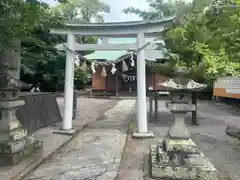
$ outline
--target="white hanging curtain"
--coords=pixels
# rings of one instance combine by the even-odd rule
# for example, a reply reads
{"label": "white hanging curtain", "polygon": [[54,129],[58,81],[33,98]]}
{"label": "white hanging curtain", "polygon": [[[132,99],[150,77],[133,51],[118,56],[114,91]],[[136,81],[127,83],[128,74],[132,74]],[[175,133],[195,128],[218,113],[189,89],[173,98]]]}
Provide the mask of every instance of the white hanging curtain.
{"label": "white hanging curtain", "polygon": [[111,70],[112,74],[116,74],[115,73],[117,70],[114,63],[112,63],[112,69]]}
{"label": "white hanging curtain", "polygon": [[78,68],[80,65],[80,59],[78,55],[76,55],[75,58],[75,64]]}
{"label": "white hanging curtain", "polygon": [[126,75],[122,74],[121,76],[123,79],[125,83],[126,81]]}
{"label": "white hanging curtain", "polygon": [[91,64],[91,67],[93,74],[96,73],[95,65],[94,60]]}
{"label": "white hanging curtain", "polygon": [[80,68],[85,72],[87,71],[87,62],[85,61],[83,61],[83,63]]}
{"label": "white hanging curtain", "polygon": [[122,70],[123,72],[128,71],[128,67],[125,61],[123,59],[122,64]]}
{"label": "white hanging curtain", "polygon": [[106,77],[107,76],[106,67],[104,66],[102,66],[102,69],[101,76]]}
{"label": "white hanging curtain", "polygon": [[135,63],[133,53],[131,53],[131,59],[130,57],[131,62],[131,66],[134,67],[135,65]]}

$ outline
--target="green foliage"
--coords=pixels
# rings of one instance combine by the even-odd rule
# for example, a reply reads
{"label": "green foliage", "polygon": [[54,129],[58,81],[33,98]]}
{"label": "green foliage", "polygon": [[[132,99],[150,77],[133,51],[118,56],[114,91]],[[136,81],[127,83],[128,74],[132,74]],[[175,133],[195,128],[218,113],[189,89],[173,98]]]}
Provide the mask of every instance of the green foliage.
{"label": "green foliage", "polygon": [[50,8],[44,4],[38,4],[40,10],[38,18],[32,28],[26,36],[21,37],[22,43],[22,56],[21,75],[21,79],[34,87],[39,86],[42,91],[56,91],[63,84],[64,78],[65,55],[57,51],[54,47],[57,43],[65,42],[66,38],[64,37],[52,35],[49,34],[49,29],[58,26],[62,26],[61,21],[62,21],[61,17],[55,16],[52,13]]}
{"label": "green foliage", "polygon": [[[240,46],[238,39],[240,35],[238,28],[240,24],[240,8],[230,8],[224,7],[220,9],[214,6],[210,7],[205,11],[197,6],[190,12],[185,17],[184,23],[171,28],[165,33],[165,43],[173,52],[179,54],[180,58],[178,64],[182,67],[187,68],[191,77],[196,80],[209,83],[216,79],[219,76],[240,76],[240,67],[239,54],[238,50]],[[226,6],[230,4],[229,2],[224,2]]]}
{"label": "green foliage", "polygon": [[24,1],[20,0],[1,0],[0,3],[0,42],[1,48],[4,48],[4,46],[11,46],[16,38],[22,37],[28,34],[32,29],[36,19],[38,19],[39,13],[39,7],[37,4],[25,3]]}
{"label": "green foliage", "polygon": [[[239,31],[240,23],[240,6],[235,6],[235,2],[228,0],[217,1],[205,0],[194,0],[192,4],[192,9],[184,7],[185,8],[177,7],[185,12],[184,15],[175,11],[175,14],[178,15],[178,21],[175,21],[164,33],[164,38],[167,49],[169,49],[171,53],[177,54],[179,58],[177,60],[176,66],[186,69],[190,77],[197,81],[211,84],[218,76],[240,76],[240,55],[239,51],[240,45],[240,29]],[[135,13],[144,19],[149,20],[161,17],[156,15],[153,17],[149,12],[145,12],[132,8],[128,8],[125,12]],[[161,9],[164,7],[161,1],[150,1],[160,5],[158,6],[152,6],[150,11],[159,14],[164,11]],[[158,71],[162,72],[165,67],[161,65],[155,65],[155,71]],[[240,1],[236,1],[237,5]]]}
{"label": "green foliage", "polygon": [[[65,53],[58,52],[54,47],[57,44],[66,42],[66,36],[49,35],[49,29],[58,26],[62,26],[62,22],[70,18],[67,13],[69,9],[70,2],[65,2],[65,4],[60,4],[57,8],[67,10],[62,13],[57,13],[55,8],[51,8],[47,5],[36,0],[29,0],[25,1],[21,0],[4,0],[0,2],[0,9],[1,13],[0,18],[0,39],[1,47],[11,46],[16,39],[21,39],[22,45],[22,56],[21,75],[21,79],[34,87],[39,86],[42,91],[55,91],[59,89],[63,89],[64,80],[65,58]],[[82,12],[82,16],[74,15],[72,20],[80,20],[83,22],[89,22],[93,18],[99,21],[102,17],[97,12],[102,10],[107,11],[108,6],[97,0],[86,1],[88,0],[84,0],[80,1],[74,1],[79,5],[70,7]],[[75,78],[78,83],[84,83],[86,74],[85,76],[84,72],[77,69]],[[77,41],[81,43],[92,43],[96,41],[96,38],[90,37],[77,37]],[[89,52],[82,52],[84,54]]]}
{"label": "green foliage", "polygon": [[37,0],[1,0],[0,3],[0,47],[3,48],[6,46],[10,46],[15,43],[13,42],[17,39],[22,39],[22,38],[30,36],[32,31],[37,27],[35,26],[43,25],[44,21],[48,23],[49,24],[55,24],[56,20],[52,19],[53,16],[49,16],[50,12],[46,10],[48,7],[48,5]]}
{"label": "green foliage", "polygon": [[61,4],[57,6],[54,8],[53,9],[56,14],[60,15],[67,21],[76,21],[88,23],[92,21],[93,19],[97,21],[98,22],[102,22],[104,21],[102,16],[100,14],[101,12],[105,12],[107,13],[110,11],[110,7],[104,3],[98,0],[68,0],[68,2],[64,4]]}
{"label": "green foliage", "polygon": [[144,19],[145,20],[150,20],[161,19],[165,17],[177,16],[183,13],[192,6],[191,5],[190,3],[187,3],[183,0],[173,0],[175,1],[167,0],[169,1],[161,0],[147,0],[147,1],[149,4],[149,9],[148,11],[144,11],[134,7],[129,7],[123,10],[124,13],[129,14],[135,14]]}
{"label": "green foliage", "polygon": [[[123,10],[123,12],[128,14],[130,13],[138,15],[140,17],[145,20],[151,20],[162,19],[166,17],[180,16],[181,15],[192,7],[191,3],[187,3],[183,0],[175,1],[154,0],[153,0],[148,0],[149,4],[149,11],[143,11],[139,9],[132,7],[127,8]],[[166,61],[163,63],[159,61],[160,62],[147,62],[147,70],[151,72],[157,72],[170,77],[172,76],[177,62],[179,58],[179,55],[175,53],[168,51],[165,55]],[[179,31],[179,32],[175,32],[177,33],[172,35],[174,36],[178,36],[179,34],[180,33],[184,33]],[[158,49],[162,49],[166,47],[161,45]]]}
{"label": "green foliage", "polygon": [[82,84],[86,83],[86,79],[87,75],[80,67],[76,67],[78,68],[75,68],[75,80],[76,80],[82,83]]}

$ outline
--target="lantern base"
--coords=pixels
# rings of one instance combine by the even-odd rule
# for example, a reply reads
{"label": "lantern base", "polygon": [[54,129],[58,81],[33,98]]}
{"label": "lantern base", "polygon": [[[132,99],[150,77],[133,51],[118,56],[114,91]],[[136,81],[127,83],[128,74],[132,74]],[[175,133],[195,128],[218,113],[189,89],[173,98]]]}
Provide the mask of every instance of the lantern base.
{"label": "lantern base", "polygon": [[10,100],[8,101],[0,101],[0,165],[4,166],[7,165],[12,165],[16,164],[20,161],[29,156],[32,155],[37,152],[42,152],[42,148],[43,146],[42,142],[35,140],[35,136],[27,136],[27,130],[26,130],[22,127],[15,114],[17,109],[21,106],[24,105],[24,101],[20,100]]}
{"label": "lantern base", "polygon": [[41,155],[43,147],[43,145],[41,141],[37,141],[33,136],[28,136],[18,141],[6,142],[0,142],[0,164],[1,166],[10,165],[14,165],[16,164],[25,158],[31,155],[37,154]]}

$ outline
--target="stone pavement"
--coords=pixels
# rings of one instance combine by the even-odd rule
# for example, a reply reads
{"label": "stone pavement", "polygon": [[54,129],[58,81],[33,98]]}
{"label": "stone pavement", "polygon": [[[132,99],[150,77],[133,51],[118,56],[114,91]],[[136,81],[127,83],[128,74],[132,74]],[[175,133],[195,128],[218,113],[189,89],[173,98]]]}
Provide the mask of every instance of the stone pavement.
{"label": "stone pavement", "polygon": [[[215,104],[209,101],[198,101],[198,116],[199,126],[191,126],[191,116],[187,116],[186,121],[189,131],[194,142],[196,143],[197,147],[201,149],[205,156],[209,158],[214,165],[218,170],[221,176],[222,180],[240,180],[240,141],[232,138],[225,134],[225,128],[230,123],[240,127],[240,111],[222,104]],[[149,123],[149,130],[155,133],[155,139],[133,139],[129,134],[124,150],[117,180],[153,180],[147,176],[149,176],[147,167],[144,162],[144,161],[148,156],[150,144],[162,139],[173,122],[173,116],[165,107],[165,101],[159,101],[159,119],[153,123]],[[134,120],[132,126],[132,131],[135,131],[136,125]]]}
{"label": "stone pavement", "polygon": [[135,103],[135,100],[121,100],[116,106],[109,110],[97,121],[91,123],[68,144],[59,151],[51,158],[47,160],[28,176],[25,180],[92,180],[112,180],[116,177],[118,170],[124,145],[126,140],[129,121],[133,118],[133,111]]}
{"label": "stone pavement", "polygon": [[[52,155],[55,151],[65,144],[70,140],[71,140],[72,136],[68,136],[59,134],[52,133],[61,126],[61,123],[58,123],[48,127],[41,129],[34,133],[37,139],[43,141],[44,146],[42,154],[40,157],[35,155],[25,160],[14,166],[6,167],[0,167],[0,180],[17,180],[22,178],[22,176],[27,174],[33,170],[36,167],[44,160],[48,157]],[[114,100],[94,99],[82,98],[78,98],[78,103],[77,118],[73,122],[73,126],[76,130],[80,130],[87,124],[95,121],[104,114],[104,112],[111,108],[115,106],[118,101]],[[63,98],[57,98],[59,106],[62,113],[63,107]]]}

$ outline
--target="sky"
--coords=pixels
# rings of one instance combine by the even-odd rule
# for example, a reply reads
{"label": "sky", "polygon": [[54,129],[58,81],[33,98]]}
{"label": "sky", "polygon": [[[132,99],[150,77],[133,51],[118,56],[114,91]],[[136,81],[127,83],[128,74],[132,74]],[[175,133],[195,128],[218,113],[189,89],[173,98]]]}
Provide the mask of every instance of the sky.
{"label": "sky", "polygon": [[[131,6],[137,8],[144,10],[148,9],[148,5],[146,1],[147,0],[100,0],[103,2],[109,5],[111,9],[111,12],[107,14],[104,14],[104,15],[105,22],[114,22],[127,21],[131,21],[140,20],[140,18],[132,14],[129,14],[127,15],[123,13],[122,12],[123,9]],[[53,2],[55,1],[53,0],[42,0],[52,5],[57,4]]]}
{"label": "sky", "polygon": [[132,7],[139,8],[145,10],[148,8],[148,5],[146,1],[144,0],[101,0],[110,6],[111,10],[111,12],[104,17],[106,22],[121,21],[130,21],[139,20],[139,17],[136,16],[132,14],[127,14],[127,15],[123,13],[122,12],[123,9],[131,6]]}

